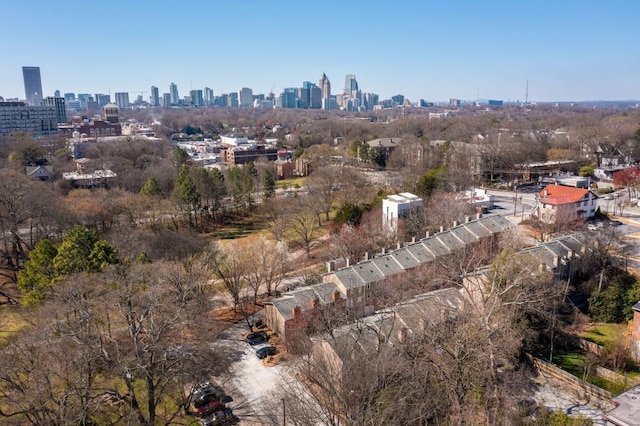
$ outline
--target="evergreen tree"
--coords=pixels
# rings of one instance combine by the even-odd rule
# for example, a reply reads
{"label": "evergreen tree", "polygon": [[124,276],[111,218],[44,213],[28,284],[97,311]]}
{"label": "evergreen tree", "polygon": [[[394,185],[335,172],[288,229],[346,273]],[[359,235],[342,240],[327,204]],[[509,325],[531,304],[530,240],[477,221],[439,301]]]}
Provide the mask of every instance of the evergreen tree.
{"label": "evergreen tree", "polygon": [[140,191],[140,195],[149,196],[157,196],[161,195],[161,190],[156,179],[153,177],[149,177],[143,186]]}
{"label": "evergreen tree", "polygon": [[275,181],[271,172],[266,171],[263,176],[263,200],[267,200],[274,197],[275,195],[276,186]]}

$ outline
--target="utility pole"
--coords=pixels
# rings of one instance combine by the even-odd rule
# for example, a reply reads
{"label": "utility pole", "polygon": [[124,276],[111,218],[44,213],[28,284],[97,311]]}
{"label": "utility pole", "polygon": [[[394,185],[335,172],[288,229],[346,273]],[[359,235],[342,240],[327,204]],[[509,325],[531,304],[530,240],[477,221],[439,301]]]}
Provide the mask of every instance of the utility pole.
{"label": "utility pole", "polygon": [[283,426],[286,426],[286,403],[285,398],[282,398],[283,417]]}

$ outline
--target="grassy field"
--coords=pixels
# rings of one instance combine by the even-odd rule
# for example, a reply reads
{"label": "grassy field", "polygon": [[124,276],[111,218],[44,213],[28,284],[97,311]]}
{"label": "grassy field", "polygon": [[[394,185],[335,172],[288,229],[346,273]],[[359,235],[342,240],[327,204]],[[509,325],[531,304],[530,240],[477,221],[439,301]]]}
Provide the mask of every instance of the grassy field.
{"label": "grassy field", "polygon": [[606,347],[614,345],[621,337],[623,337],[627,327],[626,324],[593,324],[586,329],[580,336],[584,339]]}
{"label": "grassy field", "polygon": [[306,177],[299,177],[299,178],[295,178],[280,180],[276,182],[276,188],[279,189],[285,189],[303,188]]}
{"label": "grassy field", "polygon": [[28,322],[25,320],[23,308],[16,306],[4,306],[0,308],[0,347],[4,346],[8,340],[18,332],[27,326]]}
{"label": "grassy field", "polygon": [[[554,355],[554,363],[564,370],[581,379],[585,379],[585,363],[587,357],[581,353],[573,352],[570,353]],[[609,391],[616,395],[626,390],[626,385],[619,383],[615,383],[600,377],[593,374],[586,375],[587,382]]]}

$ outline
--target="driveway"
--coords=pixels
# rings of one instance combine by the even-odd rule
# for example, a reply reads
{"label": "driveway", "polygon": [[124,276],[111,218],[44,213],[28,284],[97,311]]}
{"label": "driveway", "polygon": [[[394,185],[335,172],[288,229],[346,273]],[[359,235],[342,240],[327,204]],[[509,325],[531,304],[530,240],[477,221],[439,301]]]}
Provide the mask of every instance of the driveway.
{"label": "driveway", "polygon": [[[225,376],[216,378],[233,400],[229,405],[239,419],[241,425],[256,425],[269,423],[269,417],[277,410],[281,402],[277,395],[281,380],[286,376],[290,366],[283,364],[271,366],[265,366],[262,360],[258,359],[255,353],[256,349],[265,345],[251,346],[242,340],[243,336],[249,331],[246,322],[241,322],[230,327],[221,334],[216,344],[230,349],[233,360],[229,373]],[[260,318],[263,312],[259,312],[255,317]]]}

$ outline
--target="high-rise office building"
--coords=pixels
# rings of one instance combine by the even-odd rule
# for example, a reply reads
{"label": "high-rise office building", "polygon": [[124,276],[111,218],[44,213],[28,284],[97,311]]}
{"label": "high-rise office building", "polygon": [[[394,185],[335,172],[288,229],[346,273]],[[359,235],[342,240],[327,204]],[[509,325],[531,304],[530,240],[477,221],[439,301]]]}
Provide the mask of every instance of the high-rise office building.
{"label": "high-rise office building", "polygon": [[283,92],[280,95],[278,99],[277,106],[283,108],[297,108],[297,97],[298,89],[293,87],[291,88],[285,88]]}
{"label": "high-rise office building", "polygon": [[55,90],[54,93],[54,97],[61,97],[61,95],[60,90]]}
{"label": "high-rise office building", "polygon": [[319,81],[319,85],[317,85],[321,88],[322,94],[322,99],[329,99],[331,96],[331,87],[330,82],[325,73],[324,72]]}
{"label": "high-rise office building", "polygon": [[129,99],[129,93],[127,92],[116,92],[115,95],[115,103],[119,109],[125,109],[129,108],[130,104]]}
{"label": "high-rise office building", "polygon": [[100,108],[104,108],[104,106],[110,103],[111,103],[110,95],[108,94],[95,94],[95,100]]}
{"label": "high-rise office building", "polygon": [[58,124],[67,123],[67,119],[65,99],[62,97],[46,97],[42,102],[42,106],[54,107],[56,112],[56,119]]}
{"label": "high-rise office building", "polygon": [[43,93],[41,79],[40,68],[38,67],[22,66],[25,92],[25,98],[28,104],[32,106],[40,106],[41,102],[43,99]]}
{"label": "high-rise office building", "polygon": [[50,136],[58,133],[56,108],[52,106],[28,106],[23,102],[0,102],[0,135],[7,135],[17,131],[22,131],[30,134],[35,137]]}
{"label": "high-rise office building", "polygon": [[200,107],[204,106],[203,90],[191,90],[190,93],[190,104],[195,107]]}
{"label": "high-rise office building", "polygon": [[358,85],[357,83],[355,74],[347,74],[345,80],[345,93],[350,96],[351,96],[352,92],[356,90],[358,90]]}
{"label": "high-rise office building", "polygon": [[172,106],[173,105],[179,105],[179,100],[178,89],[176,84],[172,82],[169,87],[170,98]]}
{"label": "high-rise office building", "polygon": [[66,102],[73,101],[77,100],[74,93],[65,93],[64,96]]}
{"label": "high-rise office building", "polygon": [[231,107],[238,107],[239,105],[239,97],[237,92],[230,92],[228,95],[228,106]]}
{"label": "high-rise office building", "polygon": [[169,93],[164,93],[162,96],[162,101],[161,106],[167,108],[171,106],[171,97]]}
{"label": "high-rise office building", "polygon": [[159,106],[160,104],[159,91],[158,87],[152,86],[151,85],[150,94],[150,106],[155,107]]}
{"label": "high-rise office building", "polygon": [[239,95],[239,106],[242,107],[248,107],[252,106],[253,102],[253,94],[252,89],[244,87],[240,90]]}
{"label": "high-rise office building", "polygon": [[206,107],[214,106],[214,94],[213,90],[208,87],[204,87],[204,102]]}

